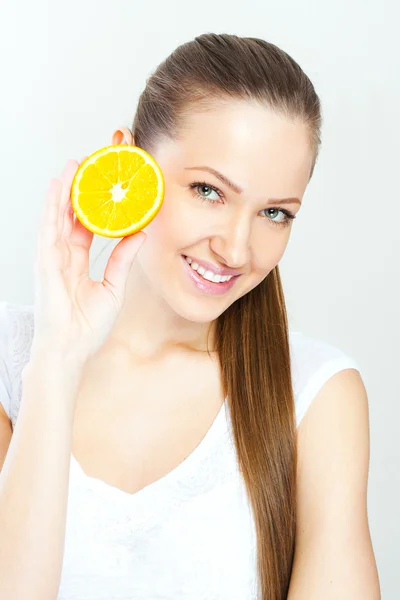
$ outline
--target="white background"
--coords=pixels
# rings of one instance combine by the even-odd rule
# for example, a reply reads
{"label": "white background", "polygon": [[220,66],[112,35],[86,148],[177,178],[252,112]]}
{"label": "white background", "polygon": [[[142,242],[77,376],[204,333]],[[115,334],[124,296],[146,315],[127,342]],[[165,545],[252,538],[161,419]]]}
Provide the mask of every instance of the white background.
{"label": "white background", "polygon": [[[37,228],[49,179],[59,175],[68,157],[78,159],[110,143],[113,130],[121,125],[131,127],[138,97],[151,71],[178,45],[202,33],[213,32],[265,38],[291,54],[312,80],[323,103],[322,152],[281,265],[291,326],[340,347],[358,361],[369,396],[371,436],[371,454],[369,488],[369,519],[384,600],[396,600],[400,593],[400,508],[399,383],[400,356],[399,229],[400,202],[399,165],[400,48],[398,33],[399,13],[398,2],[359,0],[269,2],[220,0],[154,2],[74,0],[59,2],[2,0],[0,7],[0,50],[1,72],[0,118],[1,220],[0,251],[1,262],[0,299],[30,304],[33,300],[33,270]],[[94,254],[104,245],[104,239],[95,239]]]}

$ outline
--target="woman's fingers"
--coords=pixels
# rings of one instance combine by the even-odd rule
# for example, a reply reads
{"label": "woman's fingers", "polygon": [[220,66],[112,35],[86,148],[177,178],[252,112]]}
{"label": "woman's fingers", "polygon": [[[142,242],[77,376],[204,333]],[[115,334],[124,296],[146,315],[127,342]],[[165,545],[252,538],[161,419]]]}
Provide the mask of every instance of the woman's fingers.
{"label": "woman's fingers", "polygon": [[63,183],[63,187],[61,196],[59,216],[58,223],[58,232],[60,237],[62,236],[64,223],[65,212],[70,201],[70,194],[72,181],[79,165],[78,165],[77,161],[72,160],[68,160],[62,172],[60,179]]}
{"label": "woman's fingers", "polygon": [[62,184],[58,179],[52,177],[49,184],[40,225],[38,229],[36,260],[34,266],[35,277],[47,274],[59,269],[61,264],[59,252],[57,251],[58,229],[58,215]]}
{"label": "woman's fingers", "polygon": [[94,235],[91,231],[86,228],[79,220],[75,214],[74,216],[71,233],[69,237],[69,242],[72,247],[78,246],[84,248],[89,251]]}
{"label": "woman's fingers", "polygon": [[62,175],[63,186],[62,203],[62,214],[60,214],[60,236],[64,239],[68,238],[72,230],[73,218],[74,214],[72,209],[71,198],[71,188],[72,182],[79,165],[78,161],[72,160],[68,160]]}
{"label": "woman's fingers", "polygon": [[[89,252],[94,236],[95,235],[82,224],[74,213],[71,220],[71,227],[69,237],[69,242],[71,250],[71,266],[73,273],[78,274],[89,272]],[[78,162],[79,166],[88,156],[83,156]]]}
{"label": "woman's fingers", "polygon": [[145,232],[140,232],[124,238],[115,246],[109,258],[104,274],[103,285],[107,287],[117,300],[121,301],[124,295],[127,278],[132,264],[135,259],[136,255],[146,238]]}
{"label": "woman's fingers", "polygon": [[89,257],[90,249],[94,236],[94,234],[81,224],[77,217],[75,215],[71,233],[69,237],[68,243],[70,251],[70,257],[69,255],[71,273],[74,278],[79,277],[84,274],[89,274]]}
{"label": "woman's fingers", "polygon": [[39,230],[39,244],[41,248],[48,248],[52,246],[56,243],[58,236],[58,221],[59,207],[62,190],[62,183],[58,179],[52,178],[49,183],[47,194],[40,227]]}
{"label": "woman's fingers", "polygon": [[63,216],[62,226],[62,230],[61,234],[64,239],[68,239],[72,232],[76,218],[72,206],[70,196],[71,198],[71,188],[72,182],[77,170],[80,165],[87,157],[87,155],[79,161],[72,160],[68,161],[63,173],[65,178],[66,186],[68,186],[68,196],[65,197],[65,202]]}

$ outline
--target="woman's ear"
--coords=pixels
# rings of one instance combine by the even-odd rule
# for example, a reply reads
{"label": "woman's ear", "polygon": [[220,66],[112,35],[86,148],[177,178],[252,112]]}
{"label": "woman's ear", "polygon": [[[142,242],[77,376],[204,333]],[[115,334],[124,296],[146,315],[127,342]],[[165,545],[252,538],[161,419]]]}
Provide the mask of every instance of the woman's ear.
{"label": "woman's ear", "polygon": [[114,132],[112,136],[112,145],[126,144],[131,145],[135,145],[134,138],[131,131],[126,127],[121,127]]}

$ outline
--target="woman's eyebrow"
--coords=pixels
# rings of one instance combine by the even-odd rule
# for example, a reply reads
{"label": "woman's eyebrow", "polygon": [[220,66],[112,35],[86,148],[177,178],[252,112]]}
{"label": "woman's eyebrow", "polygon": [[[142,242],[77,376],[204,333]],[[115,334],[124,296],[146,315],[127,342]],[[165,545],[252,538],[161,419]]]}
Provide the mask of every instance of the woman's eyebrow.
{"label": "woman's eyebrow", "polygon": [[[196,166],[194,167],[186,167],[185,170],[195,170],[206,171],[212,174],[228,187],[236,193],[240,194],[244,191],[241,187],[234,183],[230,180],[224,175],[215,169],[211,167],[205,166]],[[300,199],[293,197],[289,198],[279,199],[269,199],[269,203],[278,202],[283,204],[296,203],[301,204]]]}

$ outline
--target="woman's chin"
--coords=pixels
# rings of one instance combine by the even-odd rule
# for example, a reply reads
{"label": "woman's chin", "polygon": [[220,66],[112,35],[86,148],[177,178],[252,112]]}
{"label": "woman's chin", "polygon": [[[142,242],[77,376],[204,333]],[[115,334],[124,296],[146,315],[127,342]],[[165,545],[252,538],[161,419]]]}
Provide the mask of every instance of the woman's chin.
{"label": "woman's chin", "polygon": [[224,303],[220,302],[218,307],[215,303],[213,307],[207,298],[183,298],[179,300],[176,296],[166,300],[174,312],[182,318],[193,323],[202,324],[206,324],[210,323],[216,319],[225,311],[227,307]]}
{"label": "woman's chin", "polygon": [[178,313],[182,318],[193,323],[202,324],[206,324],[210,323],[219,317],[223,311],[207,310],[203,307],[192,307],[191,309],[188,307],[181,307]]}

